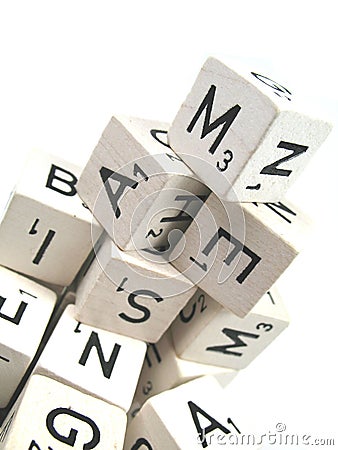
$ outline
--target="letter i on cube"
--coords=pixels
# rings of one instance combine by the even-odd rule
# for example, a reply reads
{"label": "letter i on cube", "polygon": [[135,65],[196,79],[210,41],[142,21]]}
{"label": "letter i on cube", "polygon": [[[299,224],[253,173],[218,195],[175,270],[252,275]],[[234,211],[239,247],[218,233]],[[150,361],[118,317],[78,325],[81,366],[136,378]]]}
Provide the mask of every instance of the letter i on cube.
{"label": "letter i on cube", "polygon": [[77,166],[54,156],[36,150],[30,154],[24,171],[11,195],[0,225],[0,264],[19,272],[45,282],[65,287],[71,283],[91,250],[94,241],[101,232],[101,227],[94,221],[90,212],[83,204],[77,194],[76,186],[80,170]]}

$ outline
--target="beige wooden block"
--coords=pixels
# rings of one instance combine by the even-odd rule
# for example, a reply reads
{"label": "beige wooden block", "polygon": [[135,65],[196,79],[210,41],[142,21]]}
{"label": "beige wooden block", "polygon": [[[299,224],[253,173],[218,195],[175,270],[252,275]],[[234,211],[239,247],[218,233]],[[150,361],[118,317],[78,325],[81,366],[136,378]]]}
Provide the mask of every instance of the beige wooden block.
{"label": "beige wooden block", "polygon": [[167,246],[169,232],[176,229],[183,230],[188,226],[190,219],[189,215],[193,217],[210,191],[206,188],[168,146],[166,139],[168,124],[147,120],[119,116],[113,117],[105,129],[80,178],[78,186],[79,194],[109,235],[119,247],[125,250],[148,248],[159,248]]}
{"label": "beige wooden block", "polygon": [[79,321],[111,331],[129,336],[149,342],[157,342],[170,324],[192,296],[196,289],[189,280],[183,276],[167,262],[157,263],[146,260],[136,252],[121,252],[109,237],[107,236],[91,266],[79,285],[76,294],[76,307],[75,316]]}
{"label": "beige wooden block", "polygon": [[324,121],[316,118],[294,99],[293,95],[287,87],[263,74],[241,67],[237,62],[231,68],[213,58],[209,58],[203,66],[191,90],[176,116],[169,130],[168,137],[171,147],[198,176],[221,198],[228,201],[243,202],[251,201],[268,202],[279,201],[290,185],[297,177],[313,154],[326,138],[331,129],[331,125]]}
{"label": "beige wooden block", "polygon": [[[92,218],[90,211],[85,207],[76,193],[77,180],[80,174],[80,168],[56,157],[45,153],[36,151],[31,154],[20,178],[10,197],[0,225],[0,264],[27,275],[51,284],[65,286],[71,283],[91,249],[94,240],[101,231],[101,227]],[[13,251],[14,247],[20,250]]]}
{"label": "beige wooden block", "polygon": [[232,203],[223,203],[212,193],[185,234],[185,248],[176,259],[172,258],[172,264],[189,279],[222,305],[238,316],[243,317],[250,311],[257,302],[271,287],[278,278],[290,264],[303,246],[309,226],[309,219],[297,208],[288,202],[268,203],[244,203],[240,204]]}
{"label": "beige wooden block", "polygon": [[[177,450],[195,450],[203,448],[218,449],[223,445],[235,445],[236,439],[240,446],[242,435],[252,433],[260,428],[255,419],[252,407],[239,401],[238,395],[227,395],[228,389],[223,390],[214,378],[207,376],[191,381],[173,389],[166,391],[151,398],[146,402],[136,417],[128,426],[123,450],[160,450],[164,449]],[[254,445],[250,448],[258,448]]]}
{"label": "beige wooden block", "polygon": [[31,450],[64,449],[122,449],[126,426],[126,413],[121,409],[108,403],[41,375],[32,375],[23,396],[19,399],[10,412],[0,430],[0,449],[9,450],[27,449]]}
{"label": "beige wooden block", "polygon": [[5,268],[0,267],[0,390],[0,407],[5,407],[8,403],[34,356],[39,345],[56,303],[56,296],[54,292],[32,281]]}
{"label": "beige wooden block", "polygon": [[146,344],[140,341],[103,330],[85,325],[77,321],[74,317],[74,305],[69,305],[64,311],[38,362],[35,372],[49,377],[113,404],[127,411],[130,407],[146,351]]}
{"label": "beige wooden block", "polygon": [[182,358],[207,364],[211,364],[234,369],[241,369],[245,367],[267,347],[289,324],[289,319],[281,298],[274,285],[259,301],[245,318],[239,318],[223,307],[202,291],[198,290],[171,326],[171,331],[176,352]]}
{"label": "beige wooden block", "polygon": [[226,387],[236,375],[237,371],[212,365],[202,364],[198,362],[183,360],[177,356],[174,349],[170,330],[168,330],[156,344],[149,344],[134,397],[132,405],[128,413],[128,417],[133,418],[137,413],[146,400],[155,395],[191,380],[206,375],[213,375],[222,387]]}

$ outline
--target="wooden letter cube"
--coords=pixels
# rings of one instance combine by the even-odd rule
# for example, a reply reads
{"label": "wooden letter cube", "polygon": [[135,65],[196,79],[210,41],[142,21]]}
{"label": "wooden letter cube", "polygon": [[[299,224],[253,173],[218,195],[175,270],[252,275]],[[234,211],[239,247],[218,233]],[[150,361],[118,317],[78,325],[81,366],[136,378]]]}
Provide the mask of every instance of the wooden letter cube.
{"label": "wooden letter cube", "polygon": [[36,352],[49,320],[56,302],[56,297],[55,293],[40,285],[7,269],[0,267],[0,387],[0,408],[6,406],[24,374]]}
{"label": "wooden letter cube", "polygon": [[111,331],[149,342],[157,342],[178,313],[186,304],[196,290],[192,283],[167,262],[157,263],[148,261],[136,252],[123,252],[107,237],[104,241],[87,273],[79,284],[76,295],[76,307],[75,316],[79,321]]}
{"label": "wooden letter cube", "polygon": [[288,316],[276,288],[272,287],[262,298],[245,318],[239,318],[223,307],[202,291],[198,290],[188,304],[181,312],[172,325],[171,330],[176,353],[182,358],[207,364],[211,364],[234,369],[241,369],[245,367],[273,341],[289,324]]}
{"label": "wooden letter cube", "polygon": [[167,246],[168,233],[174,229],[185,229],[207,195],[209,191],[193,174],[183,162],[169,147],[166,141],[168,125],[163,123],[119,116],[113,117],[105,129],[80,178],[78,186],[79,194],[109,235],[120,248],[127,250]]}
{"label": "wooden letter cube", "polygon": [[213,58],[209,58],[202,68],[191,91],[181,107],[168,133],[169,145],[186,163],[221,199],[238,202],[254,201],[267,202],[279,201],[291,183],[296,178],[311,156],[326,138],[332,127],[327,123],[302,114],[289,89],[279,83],[262,74],[245,70],[234,70]]}
{"label": "wooden letter cube", "polygon": [[85,325],[76,321],[74,317],[74,305],[69,305],[65,310],[42,354],[36,368],[35,372],[52,378],[111,403],[127,411],[130,407],[146,351],[146,343],[137,340]]}
{"label": "wooden letter cube", "polygon": [[122,409],[49,378],[39,375],[33,375],[30,380],[23,394],[18,400],[6,418],[0,431],[0,450],[24,449],[35,450],[55,449],[66,450],[70,448],[81,449],[111,449],[122,450],[126,426],[126,414]]}
{"label": "wooden letter cube", "polygon": [[[164,449],[177,450],[198,450],[206,448],[215,450],[228,443],[241,443],[241,435],[254,432],[259,425],[255,419],[252,406],[244,405],[239,401],[237,390],[236,396],[228,394],[229,388],[223,390],[214,378],[207,376],[186,383],[180,386],[157,395],[149,399],[144,405],[136,417],[130,423],[127,429],[124,450],[160,450]],[[259,446],[251,446],[252,450]]]}
{"label": "wooden letter cube", "polygon": [[94,222],[92,231],[92,216],[76,194],[76,183],[80,172],[79,168],[54,156],[38,152],[33,152],[18,183],[13,191],[0,225],[0,264],[40,280],[62,286],[70,284],[93,246],[91,230],[97,238],[101,228],[98,224]]}
{"label": "wooden letter cube", "polygon": [[219,303],[240,317],[245,316],[257,302],[271,287],[277,279],[290,264],[303,246],[308,226],[308,218],[289,203],[227,203],[223,204],[215,195],[211,194],[184,235],[185,241],[185,249],[172,262],[177,269]]}

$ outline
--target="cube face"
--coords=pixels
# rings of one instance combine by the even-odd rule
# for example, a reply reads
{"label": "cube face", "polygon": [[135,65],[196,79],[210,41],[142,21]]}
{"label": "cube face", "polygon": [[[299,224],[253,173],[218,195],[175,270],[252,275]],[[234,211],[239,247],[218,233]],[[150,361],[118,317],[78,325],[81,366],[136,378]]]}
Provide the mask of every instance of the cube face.
{"label": "cube face", "polygon": [[227,438],[231,435],[231,443],[236,442],[236,438],[240,439],[241,435],[250,433],[258,426],[252,411],[246,416],[247,409],[238,401],[238,393],[235,398],[225,393],[229,390],[223,391],[215,380],[210,377],[202,377],[160,394],[151,398],[144,406],[128,427],[125,442],[125,449],[142,448],[141,444],[154,450],[167,449],[194,449],[207,448],[216,449],[228,442]]}
{"label": "cube face", "polygon": [[275,204],[238,204],[232,203],[222,204],[213,193],[197,215],[195,220],[185,234],[185,250],[171,263],[183,274],[215,300],[235,314],[241,317],[245,316],[290,264],[298,253],[299,249],[308,229],[308,218],[286,202]]}
{"label": "cube face", "polygon": [[196,289],[189,280],[184,277],[168,263],[157,264],[149,262],[140,257],[137,252],[126,253],[119,250],[109,238],[104,242],[90,268],[78,287],[76,297],[76,317],[79,321],[111,331],[149,342],[154,342],[158,341],[180,310],[189,300]]}
{"label": "cube face", "polygon": [[133,118],[113,117],[104,131],[100,140],[93,152],[80,178],[78,188],[81,197],[109,235],[119,247],[125,250],[139,249],[152,247],[156,248],[166,244],[168,233],[175,227],[185,229],[188,220],[182,220],[182,214],[175,219],[183,208],[193,215],[200,196],[203,201],[209,193],[208,189],[197,179],[177,155],[173,153],[166,142],[167,124]]}
{"label": "cube face", "polygon": [[213,58],[209,58],[202,68],[189,95],[181,107],[168,133],[169,142],[172,148],[201,179],[222,199],[237,202],[258,201],[263,202],[278,201],[305,165],[313,153],[327,137],[331,128],[328,123],[308,117],[293,110],[292,93],[285,87],[263,75],[245,70],[240,74]]}
{"label": "cube face", "polygon": [[288,325],[289,321],[284,306],[276,288],[272,287],[262,298],[245,318],[239,318],[223,308],[209,296],[201,291],[197,292],[193,298],[171,326],[175,349],[181,358],[234,369],[241,369],[245,367],[267,347]]}
{"label": "cube face", "polygon": [[226,198],[230,201],[260,201],[271,202],[280,200],[293,182],[298,176],[319,146],[324,142],[330,131],[330,126],[325,122],[309,118],[294,111],[282,111],[268,129],[262,141],[237,178],[233,185],[232,190]]}
{"label": "cube face", "polygon": [[0,295],[0,382],[1,386],[0,395],[0,407],[5,407],[10,399],[34,356],[40,343],[56,302],[56,295],[51,291],[24,277],[4,268],[0,267],[0,282],[1,286]]}
{"label": "cube face", "polygon": [[146,346],[143,342],[82,324],[74,320],[74,307],[71,305],[66,308],[53,333],[41,356],[35,371],[40,374],[48,376],[89,394],[98,397],[127,411],[130,406],[144,358]]}
{"label": "cube face", "polygon": [[92,247],[93,243],[101,229],[96,222],[92,222],[92,215],[83,205],[76,193],[76,185],[80,170],[79,168],[51,155],[35,152],[31,156],[24,172],[10,198],[0,226],[0,263],[12,269],[48,283],[64,286],[70,284]]}
{"label": "cube face", "polygon": [[0,448],[5,450],[24,448],[30,449],[55,448],[61,449],[78,448],[112,448],[122,450],[126,425],[126,415],[124,411],[99,399],[92,397],[56,381],[40,375],[33,375],[30,380],[24,393],[11,410],[0,431],[1,438],[0,443]]}

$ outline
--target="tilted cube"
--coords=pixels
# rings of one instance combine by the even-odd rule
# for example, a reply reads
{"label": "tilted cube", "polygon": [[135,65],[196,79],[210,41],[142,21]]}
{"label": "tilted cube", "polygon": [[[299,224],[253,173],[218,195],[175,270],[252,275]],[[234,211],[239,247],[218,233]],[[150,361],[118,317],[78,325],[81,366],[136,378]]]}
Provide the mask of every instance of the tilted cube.
{"label": "tilted cube", "polygon": [[0,264],[22,273],[43,281],[63,286],[69,285],[74,278],[93,246],[93,242],[101,232],[101,227],[93,220],[90,212],[83,204],[77,194],[76,186],[81,169],[55,156],[36,151],[31,154],[23,173],[12,193],[0,224]]}
{"label": "tilted cube", "polygon": [[[224,391],[213,377],[206,376],[188,382],[180,386],[157,395],[148,400],[128,426],[123,450],[160,450],[164,449],[177,450],[198,450],[202,448],[217,449],[226,444],[242,444],[242,434],[246,437],[250,433],[255,433],[258,437],[260,425],[255,418],[254,408],[246,403],[239,402],[238,391],[229,393],[229,387]],[[251,449],[258,449],[259,445],[252,445]]]}
{"label": "tilted cube", "polygon": [[212,364],[228,368],[241,369],[245,367],[269,345],[289,324],[289,319],[281,298],[274,285],[259,301],[247,316],[243,318],[239,318],[223,307],[202,291],[198,290],[171,326],[171,331],[176,352],[181,358],[208,364]]}
{"label": "tilted cube", "polygon": [[245,69],[233,69],[213,58],[209,58],[202,68],[190,92],[177,114],[169,130],[168,137],[170,146],[183,160],[220,198],[228,201],[241,202],[253,201],[270,202],[279,201],[316,150],[326,138],[332,127],[326,122],[305,114],[297,103],[289,89],[266,75]]}
{"label": "tilted cube", "polygon": [[129,336],[149,342],[157,342],[180,311],[192,296],[196,289],[192,283],[167,262],[157,263],[144,258],[136,252],[122,252],[108,236],[103,243],[90,267],[77,288],[75,316],[79,321],[111,331]]}
{"label": "tilted cube", "polygon": [[126,426],[126,413],[122,409],[47,377],[39,375],[33,375],[29,381],[24,392],[16,402],[6,418],[0,430],[0,450],[27,449],[31,450],[52,449],[66,450],[70,448],[83,449],[93,449],[97,448],[122,450]]}
{"label": "tilted cube", "polygon": [[171,254],[171,263],[185,276],[223,306],[235,314],[241,317],[245,316],[268,290],[291,263],[303,246],[307,236],[309,227],[309,218],[288,202],[268,203],[222,203],[215,194],[211,194],[184,235],[185,241],[184,250],[178,256]]}
{"label": "tilted cube", "polygon": [[35,369],[35,373],[47,376],[117,406],[125,411],[130,407],[146,351],[146,344],[140,341],[83,324],[74,319],[74,305],[69,305],[64,311],[41,356]]}
{"label": "tilted cube", "polygon": [[125,250],[148,248],[158,248],[167,245],[169,231],[177,229],[184,230],[209,193],[209,189],[204,186],[184,163],[169,147],[166,140],[168,124],[159,122],[118,116],[113,117],[105,129],[80,178],[78,186],[79,194],[109,235],[119,247]]}

